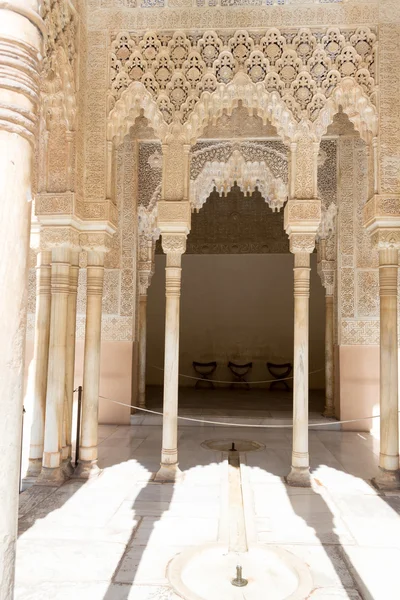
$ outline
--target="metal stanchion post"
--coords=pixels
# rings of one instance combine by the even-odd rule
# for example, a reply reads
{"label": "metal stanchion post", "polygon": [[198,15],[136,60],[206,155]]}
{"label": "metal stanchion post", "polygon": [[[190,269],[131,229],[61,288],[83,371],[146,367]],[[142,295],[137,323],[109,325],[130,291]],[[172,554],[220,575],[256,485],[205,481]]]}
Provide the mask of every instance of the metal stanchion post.
{"label": "metal stanchion post", "polygon": [[78,396],[77,419],[77,427],[76,442],[75,465],[76,466],[78,465],[79,455],[80,438],[81,420],[82,398],[82,386],[78,386]]}

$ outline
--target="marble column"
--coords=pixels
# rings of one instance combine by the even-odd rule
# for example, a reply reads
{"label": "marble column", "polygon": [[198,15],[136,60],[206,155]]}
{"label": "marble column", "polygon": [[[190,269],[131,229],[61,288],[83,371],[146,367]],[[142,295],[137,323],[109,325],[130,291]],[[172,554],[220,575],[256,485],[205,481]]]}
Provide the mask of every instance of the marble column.
{"label": "marble column", "polygon": [[294,257],[294,341],[293,378],[293,433],[292,464],[291,471],[287,477],[287,482],[291,485],[305,487],[310,486],[309,454],[308,449],[308,403],[309,381],[309,303],[310,281],[310,252],[295,252]]}
{"label": "marble column", "polygon": [[141,408],[146,406],[146,353],[147,331],[147,291],[151,280],[152,272],[139,272],[139,343],[138,356],[139,360],[138,375],[138,404]]}
{"label": "marble column", "polygon": [[101,335],[102,303],[104,272],[104,252],[89,250],[87,266],[87,300],[84,357],[83,389],[81,432],[79,462],[74,475],[80,478],[90,478],[96,476],[99,472],[98,463],[98,423]]}
{"label": "marble column", "polygon": [[48,359],[48,355],[50,331],[51,297],[51,251],[43,250],[37,254],[36,281],[36,299],[34,345],[34,352],[33,361],[34,365],[33,382],[33,408],[30,438],[29,464],[27,477],[38,477],[42,468],[42,463],[44,440],[44,433],[46,402]]}
{"label": "marble column", "polygon": [[147,289],[146,293],[139,296],[139,356],[138,391],[139,391],[138,398],[138,403],[139,407],[146,407],[146,357],[147,327]]}
{"label": "marble column", "polygon": [[398,298],[398,248],[380,248],[379,253],[380,321],[380,445],[379,472],[374,479],[375,485],[381,489],[400,489],[399,464],[399,428],[398,375],[398,326],[397,322]]}
{"label": "marble column", "polygon": [[186,248],[186,234],[162,234],[162,246],[166,256],[166,313],[165,336],[164,377],[163,422],[161,466],[156,476],[156,481],[174,481],[182,475],[179,468],[177,443],[178,431],[178,418],[179,357],[180,294],[181,290],[181,258]]}
{"label": "marble column", "polygon": [[335,417],[334,398],[334,305],[333,290],[326,289],[325,300],[325,408],[323,413],[325,417]]}
{"label": "marble column", "polygon": [[79,270],[79,250],[73,250],[71,253],[69,281],[68,309],[67,314],[67,336],[66,359],[65,393],[64,408],[64,436],[62,452],[63,465],[66,470],[67,474],[72,474],[72,468],[71,462],[72,454],[72,427],[74,378],[75,368],[75,350],[77,299],[77,294]]}
{"label": "marble column", "polygon": [[38,478],[38,483],[60,485],[65,479],[65,475],[61,467],[62,434],[63,427],[66,374],[68,297],[69,293],[70,247],[59,246],[52,249],[51,280],[51,312],[48,369],[45,424],[44,443],[42,470]]}
{"label": "marble column", "polygon": [[12,600],[14,593],[15,547],[17,532],[21,439],[23,400],[23,384],[27,294],[27,263],[30,234],[32,162],[37,123],[37,109],[39,102],[39,75],[44,25],[39,13],[39,5],[33,0],[10,0],[0,6],[0,61],[1,67],[0,96],[0,278],[3,292],[0,297],[0,508],[0,600]]}

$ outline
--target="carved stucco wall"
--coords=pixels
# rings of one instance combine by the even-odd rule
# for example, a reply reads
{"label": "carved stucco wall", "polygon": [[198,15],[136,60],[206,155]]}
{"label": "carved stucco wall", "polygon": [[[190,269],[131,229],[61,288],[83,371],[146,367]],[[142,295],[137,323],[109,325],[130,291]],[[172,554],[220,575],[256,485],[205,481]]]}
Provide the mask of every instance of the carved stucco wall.
{"label": "carved stucco wall", "polygon": [[[233,7],[221,0],[221,6],[212,6],[212,0],[205,0],[205,6],[193,6],[192,0],[168,0],[168,7],[162,8],[158,0],[90,0],[87,4],[87,32],[85,23],[80,27],[79,74],[85,84],[78,99],[81,126],[77,132],[77,191],[88,202],[97,202],[105,197],[105,183],[106,97],[109,84],[109,56],[112,37],[122,30],[195,29],[201,32],[209,28],[221,30],[253,27],[255,22],[260,27],[319,27],[365,25],[374,27],[379,20],[386,45],[382,54],[380,73],[386,73],[389,82],[395,44],[388,43],[397,37],[400,29],[392,23],[400,20],[400,6],[397,0],[379,2],[375,0],[360,2],[350,0],[344,3],[319,3],[292,2],[284,6],[266,6],[267,0],[262,4],[247,1],[243,7],[238,0]],[[362,232],[360,208],[366,196],[357,205],[357,218],[353,216],[357,239],[352,254],[343,253],[339,244],[338,285],[343,296],[337,311],[340,320],[339,338],[341,343],[376,343],[378,297],[374,292],[377,280],[377,273],[373,261],[376,256],[369,246],[368,236]],[[128,303],[129,290],[121,296],[122,265],[115,246],[107,259],[107,278],[111,284],[119,280],[118,294],[114,289],[105,295],[104,322],[113,320],[117,331],[121,323],[123,332],[120,339],[128,339],[128,320],[134,316],[119,312],[121,303]],[[34,269],[29,274],[30,289],[29,318],[31,324],[34,307]],[[392,171],[397,154],[393,152],[393,158],[382,164],[382,172]],[[390,150],[390,141],[396,133],[390,131],[389,112],[385,136]],[[341,209],[339,220],[342,224],[344,237],[349,224]],[[346,203],[343,185],[339,202]],[[398,84],[391,86],[392,93],[398,95]],[[357,186],[355,177],[347,182],[352,187]],[[355,158],[354,169],[361,169]],[[367,298],[363,298],[363,289],[368,291]],[[121,244],[120,231],[115,238]],[[80,15],[84,15],[84,8],[79,6]],[[125,275],[129,278],[129,268],[125,268]],[[387,88],[384,93],[389,97],[391,92]],[[323,198],[322,184],[319,190]],[[32,254],[31,265],[35,262]],[[142,202],[141,192],[138,200]]]}
{"label": "carved stucco wall", "polygon": [[338,319],[338,343],[342,345],[360,345],[379,344],[379,288],[378,253],[372,246],[369,235],[363,227],[362,211],[367,195],[367,157],[365,144],[358,137],[342,137],[339,142],[339,150],[338,159],[339,173],[338,225],[337,230],[338,248],[337,271],[338,280],[337,291]]}
{"label": "carved stucco wall", "polygon": [[[134,228],[137,221],[137,191],[138,157],[137,144],[133,135],[126,137],[117,154],[116,196],[119,216],[117,231],[112,239],[112,248],[105,256],[104,284],[103,293],[102,340],[107,341],[133,341],[135,336],[136,296],[137,233]],[[86,253],[81,251],[77,303],[77,339],[84,339],[85,329],[86,295]],[[28,305],[28,328],[27,335],[28,339],[32,339],[33,335],[35,304],[35,280],[36,276],[35,263],[35,252],[31,251],[30,256]]]}

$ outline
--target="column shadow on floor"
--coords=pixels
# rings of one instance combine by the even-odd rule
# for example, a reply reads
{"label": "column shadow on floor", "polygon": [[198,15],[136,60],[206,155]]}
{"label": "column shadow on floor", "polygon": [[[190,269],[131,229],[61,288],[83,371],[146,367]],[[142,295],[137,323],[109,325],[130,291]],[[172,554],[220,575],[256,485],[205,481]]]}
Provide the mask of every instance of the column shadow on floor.
{"label": "column shadow on floor", "polygon": [[[148,481],[131,502],[132,520],[136,516],[140,518],[139,523],[131,525],[131,532],[107,590],[101,600],[125,600],[132,599],[132,589],[136,581],[139,566],[151,538],[157,528],[157,524],[168,512],[179,484],[158,484]],[[355,569],[346,553],[342,539],[336,530],[335,517],[325,499],[314,490],[310,490],[308,495],[292,494],[286,488],[286,494],[290,501],[294,515],[303,520],[306,526],[314,531],[316,537],[331,562],[343,589],[356,589],[356,585],[343,570],[342,566],[350,567],[357,580],[362,578]],[[35,499],[29,507],[28,497],[23,498],[21,525],[21,531],[27,531],[38,519],[42,519],[54,510],[58,509],[82,487],[84,483],[71,480],[56,490],[37,486]],[[239,434],[238,430],[230,427],[216,428],[198,426],[180,428],[180,432],[196,446],[198,438],[226,438],[232,435],[258,441],[267,440],[267,432],[263,430],[247,429]],[[125,449],[130,456],[120,461],[116,461],[114,466],[133,460],[148,473],[156,471],[161,440],[157,437],[152,440],[156,452],[149,458],[139,445],[133,450]],[[202,454],[201,459],[192,451],[185,456],[185,451],[181,455],[182,468],[187,472],[200,464],[205,466],[215,464],[215,453]],[[282,482],[283,468],[271,459],[272,454],[259,454],[258,468],[263,472]],[[396,511],[400,508],[400,500],[381,498]],[[140,438],[141,425],[132,428],[132,439]],[[293,545],[289,538],[278,542],[270,542],[276,545]],[[143,430],[157,430],[161,437],[161,427],[145,425]],[[143,510],[150,502],[149,498],[153,498],[154,515],[150,510]],[[285,456],[285,470],[289,471],[290,451]],[[132,487],[138,486],[139,481],[132,479]],[[140,544],[133,544],[140,534]],[[146,527],[142,527],[144,515],[146,518]],[[301,541],[302,546],[307,545],[307,541]],[[318,515],[323,515],[323,519],[318,519]],[[166,588],[165,582],[159,586]],[[113,467],[112,463],[105,469]],[[110,442],[110,452],[113,447]]]}

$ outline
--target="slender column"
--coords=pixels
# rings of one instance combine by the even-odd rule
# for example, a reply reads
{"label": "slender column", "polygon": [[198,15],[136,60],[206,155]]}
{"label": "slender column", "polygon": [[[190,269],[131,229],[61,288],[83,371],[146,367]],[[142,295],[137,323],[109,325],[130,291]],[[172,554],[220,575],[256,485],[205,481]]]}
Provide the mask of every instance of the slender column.
{"label": "slender column", "polygon": [[146,353],[147,331],[147,291],[150,284],[153,272],[153,266],[150,261],[148,270],[142,271],[139,274],[139,325],[138,330],[139,344],[138,353],[139,357],[138,374],[138,400],[139,406],[144,407],[146,406],[145,396],[146,394]]}
{"label": "slender column", "polygon": [[0,296],[0,521],[0,600],[13,600],[14,590],[15,549],[17,531],[23,391],[23,375],[26,320],[27,280],[27,262],[29,246],[31,205],[32,147],[36,141],[37,109],[39,101],[39,62],[42,50],[42,34],[44,27],[36,1],[10,0],[0,7],[0,62],[1,66],[0,89],[0,277],[3,292]]}
{"label": "slender column", "polygon": [[35,324],[34,352],[33,397],[33,409],[30,442],[29,464],[27,477],[37,477],[41,472],[44,441],[44,435],[46,400],[49,343],[50,329],[51,297],[51,251],[42,250],[37,256],[36,279],[36,301]]}
{"label": "slender column", "polygon": [[[323,415],[326,417],[331,417],[335,416],[334,398],[334,299],[335,277],[335,265],[334,261],[326,259],[326,238],[320,238],[317,246],[318,254],[318,264],[317,269],[323,285],[325,289],[325,407]],[[321,223],[326,226],[326,212]]]}
{"label": "slender column", "polygon": [[399,466],[399,436],[398,413],[399,408],[398,397],[398,339],[397,314],[398,252],[396,248],[379,249],[380,319],[380,448],[379,472],[373,482],[381,489],[396,489],[400,487]]}
{"label": "slender column", "polygon": [[147,326],[147,290],[145,295],[140,295],[139,300],[139,387],[139,395],[138,400],[140,408],[146,406],[145,396],[146,394],[146,356]]}
{"label": "slender column", "polygon": [[68,474],[72,474],[71,456],[72,458],[72,425],[73,403],[74,376],[75,368],[75,349],[76,327],[77,293],[79,270],[79,251],[74,249],[71,253],[69,280],[68,311],[67,312],[67,336],[66,359],[65,399],[64,402],[64,436],[62,452],[62,459]]}
{"label": "slender column", "polygon": [[64,481],[65,477],[61,467],[62,429],[63,428],[66,366],[67,321],[68,305],[70,258],[70,249],[65,247],[55,247],[52,251],[51,280],[51,313],[48,370],[45,426],[43,464],[41,473],[37,482],[46,484],[53,483],[58,485]]}
{"label": "slender column", "polygon": [[186,234],[163,235],[162,240],[163,249],[166,254],[166,313],[165,336],[164,379],[163,425],[161,467],[156,476],[157,481],[175,481],[181,474],[178,461],[177,439],[178,429],[178,418],[179,356],[179,330],[180,308],[181,276],[181,257],[186,248]]}
{"label": "slender column", "polygon": [[101,336],[102,301],[104,272],[104,253],[88,250],[87,277],[87,302],[84,359],[83,386],[82,417],[80,452],[80,460],[75,472],[75,477],[88,478],[95,476],[100,471],[97,465],[98,457],[98,419]]}
{"label": "slender column", "polygon": [[309,301],[310,279],[310,254],[306,252],[296,252],[294,256],[294,340],[293,415],[293,435],[292,466],[291,471],[287,478],[288,484],[306,487],[310,485],[309,457],[308,448],[308,403],[309,339]]}
{"label": "slender column", "polygon": [[328,293],[328,289],[327,288],[325,298],[325,404],[324,417],[331,417],[335,416],[334,401],[334,325],[333,312],[334,308],[333,295]]}

